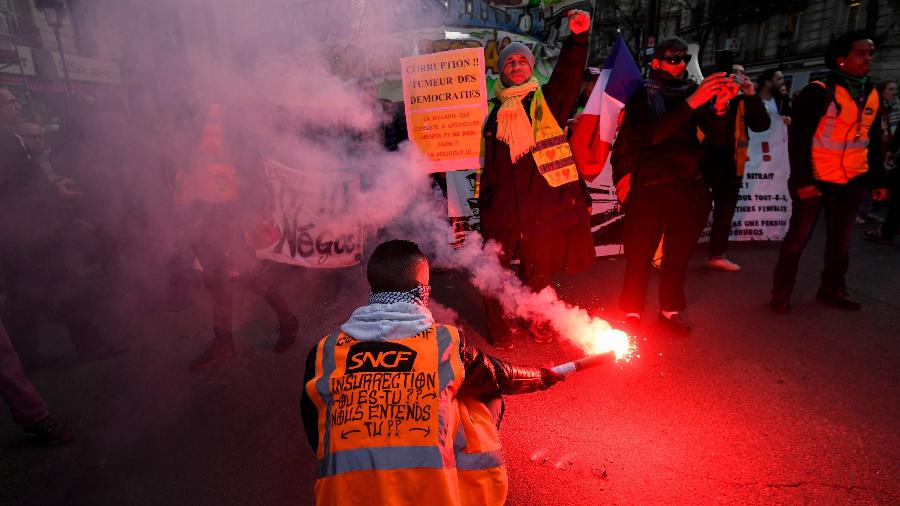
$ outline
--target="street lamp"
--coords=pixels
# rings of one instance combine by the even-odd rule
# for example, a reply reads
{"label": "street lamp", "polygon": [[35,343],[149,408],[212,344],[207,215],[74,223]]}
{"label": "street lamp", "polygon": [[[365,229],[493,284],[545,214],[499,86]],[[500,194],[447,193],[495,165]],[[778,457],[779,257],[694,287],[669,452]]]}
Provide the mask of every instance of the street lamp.
{"label": "street lamp", "polygon": [[68,108],[70,98],[72,94],[67,64],[63,47],[60,35],[60,30],[65,13],[65,6],[62,0],[35,0],[35,6],[44,16],[48,24],[53,30],[56,40],[63,72],[66,95],[66,107]]}

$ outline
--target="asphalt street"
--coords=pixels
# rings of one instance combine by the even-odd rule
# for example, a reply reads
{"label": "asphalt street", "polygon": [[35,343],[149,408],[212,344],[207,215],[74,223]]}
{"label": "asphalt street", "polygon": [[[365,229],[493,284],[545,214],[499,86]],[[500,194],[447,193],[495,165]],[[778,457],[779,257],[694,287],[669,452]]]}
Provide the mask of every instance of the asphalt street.
{"label": "asphalt street", "polygon": [[[791,314],[773,315],[766,306],[778,244],[733,244],[728,256],[745,268],[740,274],[705,270],[700,248],[688,272],[689,317],[697,328],[688,338],[669,334],[655,324],[655,285],[651,288],[644,328],[633,360],[581,372],[547,392],[509,397],[501,433],[510,480],[509,505],[681,504],[900,504],[900,247],[865,243],[859,226],[853,246],[849,287],[863,304],[861,312],[850,313],[824,306],[814,299],[822,262],[823,236],[817,234],[804,254]],[[338,326],[368,294],[360,269],[340,273],[292,272],[280,277],[302,322],[302,343],[286,355],[274,354],[275,318],[253,295],[239,295],[239,358],[208,371],[189,373],[187,363],[209,340],[208,301],[195,291],[163,308],[111,305],[110,318],[132,351],[114,360],[37,371],[31,376],[55,413],[72,424],[78,439],[66,446],[47,448],[25,438],[7,415],[0,416],[0,505],[313,504],[314,458],[301,427],[299,403],[305,354],[315,341]],[[618,318],[615,305],[625,263],[620,259],[601,259],[587,274],[559,279],[562,297],[597,315]],[[461,274],[433,273],[435,315],[455,323],[481,344],[485,326],[479,295]],[[518,342],[513,349],[496,354],[513,362],[543,365],[579,357],[581,352],[564,342],[545,344]],[[71,352],[69,342],[50,326],[46,348]]]}

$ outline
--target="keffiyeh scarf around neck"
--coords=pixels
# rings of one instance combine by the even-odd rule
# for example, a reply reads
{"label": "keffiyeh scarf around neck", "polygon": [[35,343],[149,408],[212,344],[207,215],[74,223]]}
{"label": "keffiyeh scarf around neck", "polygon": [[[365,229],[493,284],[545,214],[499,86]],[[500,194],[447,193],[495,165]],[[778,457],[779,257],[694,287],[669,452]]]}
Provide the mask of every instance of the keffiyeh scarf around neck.
{"label": "keffiyeh scarf around neck", "polygon": [[424,307],[428,307],[431,287],[428,285],[420,285],[415,288],[406,292],[386,292],[370,293],[368,304],[391,304],[399,302],[404,302],[413,304]]}

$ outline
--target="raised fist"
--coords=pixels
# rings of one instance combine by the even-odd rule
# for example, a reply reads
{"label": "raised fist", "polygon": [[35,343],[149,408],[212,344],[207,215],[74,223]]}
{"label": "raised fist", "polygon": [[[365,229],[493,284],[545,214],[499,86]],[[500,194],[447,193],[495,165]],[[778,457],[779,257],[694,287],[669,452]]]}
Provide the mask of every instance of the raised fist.
{"label": "raised fist", "polygon": [[566,14],[568,18],[570,33],[579,34],[588,31],[590,27],[590,17],[586,12],[575,9],[567,12]]}

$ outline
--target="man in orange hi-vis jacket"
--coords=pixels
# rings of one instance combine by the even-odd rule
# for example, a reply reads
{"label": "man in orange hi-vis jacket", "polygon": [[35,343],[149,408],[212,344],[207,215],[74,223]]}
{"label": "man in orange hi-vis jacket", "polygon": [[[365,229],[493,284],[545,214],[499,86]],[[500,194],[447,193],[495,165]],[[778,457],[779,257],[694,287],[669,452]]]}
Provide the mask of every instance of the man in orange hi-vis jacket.
{"label": "man in orange hi-vis jacket", "polygon": [[428,262],[417,246],[409,241],[391,240],[376,247],[366,269],[372,293],[368,305],[358,308],[338,331],[320,340],[307,357],[301,408],[304,427],[317,459],[316,505],[371,505],[375,504],[447,506],[504,504],[508,482],[501,458],[497,424],[502,413],[502,394],[520,394],[546,389],[564,378],[550,369],[511,365],[470,346],[454,327],[436,323],[427,307],[430,288]]}

